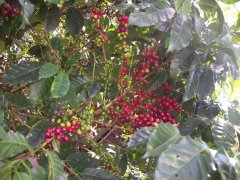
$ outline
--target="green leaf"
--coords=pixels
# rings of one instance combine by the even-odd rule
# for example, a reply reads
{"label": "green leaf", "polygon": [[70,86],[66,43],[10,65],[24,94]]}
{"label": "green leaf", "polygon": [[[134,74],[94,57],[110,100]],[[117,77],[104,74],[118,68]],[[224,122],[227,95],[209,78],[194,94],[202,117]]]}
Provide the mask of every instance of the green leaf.
{"label": "green leaf", "polygon": [[207,68],[209,69],[204,69],[204,70],[201,74],[199,81],[198,89],[197,94],[197,96],[199,100],[203,100],[207,99],[211,95],[214,90],[215,86],[214,81],[214,75],[211,69]]}
{"label": "green leaf", "polygon": [[65,161],[71,165],[71,166],[75,171],[79,173],[84,171],[84,169],[92,167],[97,167],[97,165],[96,161],[92,158],[91,154],[83,152],[74,152],[76,153],[72,153],[68,155]]}
{"label": "green leaf", "polygon": [[120,170],[122,177],[124,175],[127,169],[128,163],[128,157],[126,153],[122,154],[122,155],[118,163],[118,166]]}
{"label": "green leaf", "polygon": [[15,65],[11,67],[5,72],[4,76],[4,80],[6,83],[13,84],[29,83],[34,81],[38,80],[39,76],[39,69],[41,68],[42,64],[43,63],[35,62],[25,62],[27,63],[22,63]]}
{"label": "green leaf", "polygon": [[147,142],[151,133],[153,132],[154,128],[152,127],[145,127],[138,130],[138,131],[134,133],[134,134],[130,139],[128,143],[127,148],[130,150],[137,150],[141,148],[145,148],[147,144]]}
{"label": "green leaf", "polygon": [[236,137],[236,132],[234,127],[230,122],[224,121],[225,120],[219,118],[215,118],[213,123],[212,130],[212,134],[214,138],[214,142],[219,148],[221,147],[225,147],[223,148],[227,149],[235,144],[236,140],[235,140],[237,136]]}
{"label": "green leaf", "polygon": [[175,125],[167,123],[160,123],[154,130],[151,134],[147,143],[147,150],[144,156],[144,158],[151,157],[159,156],[168,146],[169,144],[173,144],[177,142],[181,137],[180,133],[178,129]]}
{"label": "green leaf", "polygon": [[73,54],[71,58],[67,61],[67,66],[70,67],[76,62],[80,59],[81,55],[80,53],[77,53]]}
{"label": "green leaf", "polygon": [[30,148],[26,139],[23,135],[17,132],[15,133],[11,131],[10,130],[7,134],[5,131],[1,126],[0,128],[0,150],[1,148],[0,155],[0,160],[6,159],[7,158],[12,157]]}
{"label": "green leaf", "polygon": [[148,91],[154,91],[156,90],[167,80],[168,76],[168,75],[165,69],[161,68],[160,70],[159,68],[157,75],[156,74],[157,79],[152,83],[148,89]]}
{"label": "green leaf", "polygon": [[91,85],[88,91],[89,98],[92,98],[96,96],[100,91],[101,87],[101,83],[98,81],[94,81]]}
{"label": "green leaf", "polygon": [[41,120],[39,121],[35,124],[33,125],[28,134],[27,137],[28,142],[32,148],[36,148],[37,147],[42,143],[44,142],[44,135],[47,128],[49,127],[49,123],[45,120]]}
{"label": "green leaf", "polygon": [[192,135],[194,131],[198,130],[201,131],[208,127],[210,127],[212,123],[212,119],[206,118],[208,117],[196,116],[191,116],[193,117],[188,117],[185,122],[181,124],[179,128],[181,135],[185,136],[188,135]]}
{"label": "green leaf", "polygon": [[10,94],[6,94],[5,97],[7,101],[8,104],[13,106],[20,107],[29,107],[31,105],[29,99],[26,98],[26,97],[19,93],[12,93]]}
{"label": "green leaf", "polygon": [[[237,24],[236,22],[236,28],[239,29],[240,27],[240,11],[238,14]],[[235,37],[235,36],[234,35],[234,37]]]}
{"label": "green leaf", "polygon": [[66,95],[68,91],[70,86],[70,82],[69,79],[68,74],[65,73],[60,71],[56,76],[52,84],[51,89],[51,93],[53,98],[58,98],[62,97]]}
{"label": "green leaf", "polygon": [[60,0],[47,0],[45,1],[53,4],[59,4],[60,2]]}
{"label": "green leaf", "polygon": [[0,94],[0,106],[7,108],[7,101],[4,95],[2,94]]}
{"label": "green leaf", "polygon": [[141,27],[145,27],[158,25],[160,23],[168,21],[173,18],[174,14],[175,14],[175,10],[173,8],[167,7],[169,8],[161,9],[149,8],[145,11],[147,12],[136,11],[132,12],[129,17],[129,25],[135,25]]}
{"label": "green leaf", "polygon": [[37,103],[45,98],[50,92],[52,80],[48,78],[49,79],[41,79],[40,81],[33,83],[30,87],[29,94],[30,102],[35,105]]}
{"label": "green leaf", "polygon": [[26,173],[24,172],[16,172],[13,177],[13,180],[32,180],[32,177]]}
{"label": "green leaf", "polygon": [[96,168],[88,168],[86,169],[85,169],[83,173],[80,173],[80,174],[84,179],[85,180],[117,180],[117,176],[116,178],[113,174],[110,174],[106,171],[102,169]]}
{"label": "green leaf", "polygon": [[209,151],[208,147],[206,143],[199,139],[194,139],[194,140],[189,137],[183,137],[177,144],[171,145],[162,153],[158,160],[157,166],[155,170],[155,179],[181,180],[186,179],[192,179],[194,174],[194,180],[202,180],[208,178],[208,172],[210,171],[212,159],[208,151]]}
{"label": "green leaf", "polygon": [[221,110],[218,104],[216,103],[211,102],[207,100],[205,101],[200,101],[197,105],[197,114],[201,116],[204,116],[209,118],[213,118],[217,116],[220,112]]}
{"label": "green leaf", "polygon": [[[222,30],[223,32],[223,27],[225,26],[223,26],[225,23],[224,16],[221,8],[215,0],[210,0],[212,1],[206,0],[200,0],[198,3],[198,4],[206,14],[211,14],[212,12],[212,17],[210,16],[211,18],[215,17],[217,18],[216,22],[217,28],[216,33],[217,35],[221,34]],[[217,16],[216,14],[217,12]]]}
{"label": "green leaf", "polygon": [[40,166],[41,167],[39,167],[36,169],[32,169],[31,171],[33,178],[33,180],[39,180],[46,179],[46,172],[44,168]]}
{"label": "green leaf", "polygon": [[58,37],[53,37],[51,40],[51,46],[57,51],[60,56],[61,56],[63,47],[62,46],[62,40]]}
{"label": "green leaf", "polygon": [[52,141],[52,145],[55,152],[60,153],[60,144],[58,140],[54,139]]}
{"label": "green leaf", "polygon": [[239,0],[220,0],[223,2],[227,4],[233,4],[237,2],[239,2]]}
{"label": "green leaf", "polygon": [[77,93],[85,89],[87,87],[85,86],[92,85],[90,84],[94,82],[94,81],[88,77],[86,76],[81,77],[73,78],[71,82],[76,89],[76,91]]}
{"label": "green leaf", "polygon": [[206,100],[212,93],[215,87],[214,82],[214,75],[211,69],[199,66],[197,67],[196,67],[194,71],[192,71],[189,77],[188,82],[185,88],[185,93],[183,99],[183,101],[186,101],[190,99],[195,96],[200,100]]}
{"label": "green leaf", "polygon": [[194,57],[195,49],[194,47],[187,47],[181,50],[182,51],[177,52],[174,58],[172,59],[171,64],[171,74],[176,76],[179,71],[179,69],[184,62],[187,61],[192,61]]}
{"label": "green leaf", "polygon": [[[5,42],[4,41],[0,41],[0,53],[3,53],[5,49]],[[0,4],[1,4],[1,3],[0,2]]]}
{"label": "green leaf", "polygon": [[76,8],[72,7],[70,7],[67,12],[66,17],[66,24],[68,32],[74,37],[75,36],[79,33],[83,26],[84,20],[83,16],[82,15]]}
{"label": "green leaf", "polygon": [[237,180],[240,179],[240,154],[238,153],[239,154],[235,156],[235,162],[236,160],[235,166],[235,170],[237,174]]}
{"label": "green leaf", "polygon": [[49,63],[44,64],[40,69],[39,72],[39,79],[52,77],[54,75],[59,71],[59,69],[56,65]]}
{"label": "green leaf", "polygon": [[5,118],[4,111],[0,106],[0,126],[3,126],[5,121]]}
{"label": "green leaf", "polygon": [[233,124],[234,125],[240,126],[240,112],[236,109],[234,108],[236,107],[231,107],[229,108],[228,109],[228,118],[229,122]]}
{"label": "green leaf", "polygon": [[187,47],[193,38],[192,33],[192,24],[190,19],[189,19],[185,16],[181,14],[179,14],[174,21],[170,35],[170,39],[168,51],[179,50],[185,47]]}
{"label": "green leaf", "polygon": [[68,101],[73,108],[77,109],[77,108],[79,104],[77,96],[76,88],[71,81],[70,85],[68,93],[67,92]]}
{"label": "green leaf", "polygon": [[235,168],[232,163],[231,165],[230,159],[226,152],[223,148],[220,148],[214,157],[214,162],[215,162],[217,166],[217,170],[220,172],[222,180],[236,180],[236,173]]}
{"label": "green leaf", "polygon": [[192,3],[191,0],[176,0],[175,5],[176,11],[185,15],[186,16],[190,16]]}
{"label": "green leaf", "polygon": [[18,0],[19,4],[20,2],[22,13],[23,21],[21,27],[24,28],[25,28],[25,26],[30,24],[29,19],[30,17],[33,13],[34,9],[34,5],[28,0]]}
{"label": "green leaf", "polygon": [[56,29],[59,25],[60,19],[60,8],[58,6],[54,5],[50,7],[46,15],[45,22],[45,30],[48,31],[52,31]]}
{"label": "green leaf", "polygon": [[8,162],[0,163],[0,175],[1,179],[8,180],[12,179],[13,172],[13,168],[18,166],[19,162],[18,164],[17,161],[12,161]]}
{"label": "green leaf", "polygon": [[48,49],[47,46],[41,45],[37,45],[33,46],[28,50],[28,54],[41,58],[44,58],[45,51]]}
{"label": "green leaf", "polygon": [[55,153],[48,150],[45,152],[47,153],[48,163],[48,180],[63,180],[67,179],[67,175],[64,171],[64,164],[60,159]]}

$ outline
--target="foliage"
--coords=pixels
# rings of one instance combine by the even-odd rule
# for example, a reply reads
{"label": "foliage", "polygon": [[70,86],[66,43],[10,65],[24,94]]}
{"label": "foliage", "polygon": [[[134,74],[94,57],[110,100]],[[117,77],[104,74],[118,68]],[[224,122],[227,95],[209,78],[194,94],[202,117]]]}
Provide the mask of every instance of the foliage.
{"label": "foliage", "polygon": [[79,179],[180,179],[240,179],[239,136],[240,130],[239,82],[240,38],[240,12],[238,0],[151,0],[131,1],[89,0],[83,1],[63,0],[0,0],[0,150],[0,178],[5,179],[50,180]]}

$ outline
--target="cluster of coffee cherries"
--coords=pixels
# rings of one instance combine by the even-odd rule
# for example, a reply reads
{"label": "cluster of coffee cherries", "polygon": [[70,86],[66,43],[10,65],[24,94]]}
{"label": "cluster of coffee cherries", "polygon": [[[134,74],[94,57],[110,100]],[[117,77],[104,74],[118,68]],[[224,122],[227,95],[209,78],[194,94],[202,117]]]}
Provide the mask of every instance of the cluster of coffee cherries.
{"label": "cluster of coffee cherries", "polygon": [[18,9],[13,5],[7,2],[3,2],[5,3],[2,3],[1,8],[1,15],[3,16],[7,16],[14,17],[19,14],[20,14],[21,11]]}
{"label": "cluster of coffee cherries", "polygon": [[97,44],[100,45],[108,41],[108,37],[103,33],[99,34],[101,35],[96,39]]}
{"label": "cluster of coffee cherries", "polygon": [[[132,127],[133,129],[137,129],[148,126],[153,126],[161,122],[168,122],[176,125],[176,121],[173,112],[180,112],[183,110],[175,98],[166,97],[167,93],[163,96],[159,97],[158,93],[149,92],[142,89],[138,91],[130,93],[127,97],[119,97],[113,107],[109,110],[113,120],[120,125],[126,125]],[[165,87],[169,87],[165,82]],[[163,85],[159,90],[164,88]]]}
{"label": "cluster of coffee cherries", "polygon": [[122,40],[126,38],[128,34],[128,27],[127,29],[128,23],[128,16],[120,16],[119,18],[118,16],[117,22],[119,25],[118,29],[116,31],[118,36],[120,40]]}
{"label": "cluster of coffee cherries", "polygon": [[74,135],[74,134],[78,133],[78,129],[79,129],[81,125],[81,121],[79,120],[74,120],[71,122],[67,122],[64,126],[58,127],[48,128],[45,133],[45,142],[51,143],[54,137],[61,145],[61,141],[68,142],[70,141],[70,136]]}
{"label": "cluster of coffee cherries", "polygon": [[82,124],[83,124],[77,116],[75,112],[72,110],[67,108],[66,104],[62,103],[58,104],[54,112],[54,116],[52,120],[52,121],[57,123],[58,125],[52,128],[48,128],[45,133],[45,140],[46,142],[50,142],[54,139],[53,138],[57,140],[60,144],[63,141],[67,142],[71,140],[70,139],[69,137],[75,135],[80,135],[82,132]]}
{"label": "cluster of coffee cherries", "polygon": [[99,31],[100,31],[100,35],[96,38],[96,44],[99,46],[103,45],[102,44],[107,42],[108,41],[108,37],[107,36],[104,32],[105,30],[104,31],[104,26],[100,24],[100,20],[104,17],[102,16],[106,13],[102,10],[100,10],[95,7],[91,10],[90,18],[91,17],[95,22],[96,20],[96,26]]}
{"label": "cluster of coffee cherries", "polygon": [[158,58],[157,53],[156,51],[152,51],[150,48],[146,48],[145,53],[143,52],[142,51],[141,55],[144,59],[144,60],[138,63],[136,68],[133,73],[133,75],[136,81],[138,82],[142,82],[144,80],[144,76],[146,76],[153,68],[154,67],[158,68]]}
{"label": "cluster of coffee cherries", "polygon": [[102,18],[105,13],[104,11],[100,10],[98,10],[95,6],[91,11],[90,15],[91,19],[92,19],[96,21],[102,19]]}

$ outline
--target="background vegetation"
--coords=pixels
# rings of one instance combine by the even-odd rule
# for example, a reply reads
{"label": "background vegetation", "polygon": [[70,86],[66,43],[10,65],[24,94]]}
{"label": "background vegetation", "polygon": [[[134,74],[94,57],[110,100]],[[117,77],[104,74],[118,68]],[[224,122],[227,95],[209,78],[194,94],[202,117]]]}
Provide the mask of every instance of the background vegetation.
{"label": "background vegetation", "polygon": [[60,180],[67,179],[158,179],[201,180],[205,179],[228,180],[240,179],[239,132],[240,125],[239,98],[240,82],[239,78],[240,42],[240,2],[233,0],[130,0],[126,2],[116,0],[0,0],[0,139],[0,177],[5,180],[12,179]]}

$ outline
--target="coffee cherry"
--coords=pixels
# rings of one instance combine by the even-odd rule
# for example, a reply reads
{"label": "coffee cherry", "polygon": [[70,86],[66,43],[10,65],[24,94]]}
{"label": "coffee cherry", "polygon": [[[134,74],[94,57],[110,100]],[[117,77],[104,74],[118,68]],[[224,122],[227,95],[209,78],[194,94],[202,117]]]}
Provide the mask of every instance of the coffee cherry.
{"label": "coffee cherry", "polygon": [[67,128],[68,127],[72,126],[71,125],[71,124],[68,120],[66,123]]}
{"label": "coffee cherry", "polygon": [[46,129],[45,136],[45,142],[51,143],[52,138],[55,138],[61,145],[61,141],[69,142],[70,140],[68,136],[66,135],[72,134],[72,135],[76,134],[80,135],[82,133],[78,132],[77,134],[77,131],[80,127],[81,126],[81,122],[78,120],[74,120],[71,122],[67,121],[65,126],[65,124],[63,123],[60,124],[60,127],[55,127]]}
{"label": "coffee cherry", "polygon": [[95,7],[91,10],[90,16],[91,18],[92,19],[96,21],[101,19],[105,13],[105,12],[100,10]]}
{"label": "coffee cherry", "polygon": [[14,17],[19,14],[20,14],[20,10],[18,9],[13,5],[7,2],[3,2],[1,6],[1,15],[3,16],[7,16]]}
{"label": "coffee cherry", "polygon": [[[149,92],[142,89],[136,92],[132,92],[125,97],[119,97],[113,107],[109,109],[109,114],[111,115],[112,119],[116,121],[119,125],[124,126],[130,126],[134,129],[137,129],[148,126],[155,126],[161,122],[168,122],[173,124],[177,123],[174,116],[172,112],[175,111],[180,112],[181,108],[176,99],[165,96],[159,97],[158,93]],[[170,86],[165,84],[161,88],[168,87]]]}

